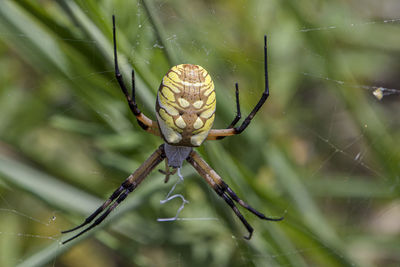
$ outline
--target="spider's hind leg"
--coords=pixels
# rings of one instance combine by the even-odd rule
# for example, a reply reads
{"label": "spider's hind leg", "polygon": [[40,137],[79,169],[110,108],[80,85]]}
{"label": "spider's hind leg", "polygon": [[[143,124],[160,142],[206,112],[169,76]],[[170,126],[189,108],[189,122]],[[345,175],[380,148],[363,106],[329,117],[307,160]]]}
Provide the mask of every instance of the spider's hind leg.
{"label": "spider's hind leg", "polygon": [[128,103],[129,107],[133,114],[135,116],[140,127],[146,131],[157,136],[160,136],[159,128],[157,123],[146,116],[140,111],[137,105],[135,97],[135,74],[133,68],[131,73],[132,89],[132,95],[130,95],[127,88],[125,84],[121,73],[119,69],[118,56],[117,52],[116,33],[115,18],[114,14],[112,18],[113,22],[113,38],[114,58],[114,62],[115,76],[120,87]]}
{"label": "spider's hind leg", "polygon": [[237,111],[237,115],[230,125],[225,129],[212,129],[207,136],[207,140],[218,140],[222,139],[227,136],[237,135],[244,131],[249,125],[256,114],[266,101],[269,96],[269,90],[267,58],[267,37],[265,34],[264,39],[264,78],[265,84],[264,90],[258,102],[248,116],[243,120],[241,125],[237,127],[234,127],[241,117],[240,110],[238,86],[236,83],[236,97]]}

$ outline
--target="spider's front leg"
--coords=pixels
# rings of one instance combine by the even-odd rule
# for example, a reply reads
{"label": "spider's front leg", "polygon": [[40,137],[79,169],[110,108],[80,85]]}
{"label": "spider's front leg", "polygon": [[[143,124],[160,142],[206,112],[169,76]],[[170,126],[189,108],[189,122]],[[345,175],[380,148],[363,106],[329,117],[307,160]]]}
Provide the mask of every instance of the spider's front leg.
{"label": "spider's front leg", "polygon": [[241,221],[249,232],[249,234],[245,239],[250,239],[253,233],[253,229],[235,205],[234,201],[254,214],[261,219],[272,221],[279,221],[283,220],[283,217],[277,218],[273,218],[267,217],[263,214],[253,208],[245,202],[238,197],[234,192],[222,179],[200,156],[199,154],[194,151],[192,151],[187,159],[187,160],[198,172],[216,192],[218,195],[224,199],[226,203],[230,206],[236,215]]}
{"label": "spider's front leg", "polygon": [[146,116],[138,109],[137,104],[135,98],[135,74],[133,69],[132,72],[132,95],[129,95],[128,91],[123,80],[122,74],[120,72],[118,62],[117,52],[116,37],[115,17],[113,14],[113,33],[114,53],[114,57],[115,75],[120,87],[126,98],[129,106],[132,112],[135,116],[137,120],[139,125],[146,131],[153,134],[158,136],[160,135],[157,123],[153,121]]}
{"label": "spider's front leg", "polygon": [[212,129],[207,136],[207,140],[217,140],[225,138],[223,137],[239,134],[247,128],[251,121],[259,110],[263,105],[269,96],[269,84],[268,80],[267,57],[267,37],[265,34],[264,39],[264,70],[265,88],[263,93],[260,99],[256,105],[250,113],[245,119],[239,127],[234,127],[234,126],[240,118],[240,109],[238,93],[238,86],[236,82],[236,102],[237,106],[238,114],[233,121],[230,126],[226,129]]}
{"label": "spider's front leg", "polygon": [[[63,242],[62,243],[64,244],[73,240],[101,223],[128,195],[130,193],[136,188],[158,164],[164,160],[166,156],[164,150],[164,145],[161,145],[139,168],[124,181],[118,189],[114,191],[112,195],[93,213],[88,217],[85,220],[82,224],[74,228],[62,232],[63,234],[71,232],[81,228],[89,224],[89,226],[77,234]],[[91,225],[90,223],[99,215],[100,215]],[[108,208],[103,214],[103,212],[108,206]]]}

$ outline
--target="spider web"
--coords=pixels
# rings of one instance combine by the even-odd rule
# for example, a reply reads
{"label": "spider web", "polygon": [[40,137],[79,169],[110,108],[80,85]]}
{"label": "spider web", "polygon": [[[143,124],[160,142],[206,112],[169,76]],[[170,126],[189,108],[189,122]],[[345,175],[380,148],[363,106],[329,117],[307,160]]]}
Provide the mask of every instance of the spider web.
{"label": "spider web", "polygon": [[[396,264],[400,261],[392,244],[399,244],[388,237],[398,235],[399,203],[395,196],[400,184],[400,174],[390,176],[382,165],[387,164],[394,165],[400,148],[393,148],[393,155],[382,159],[389,162],[381,163],[373,151],[376,144],[387,137],[395,140],[398,135],[398,104],[400,91],[398,80],[390,75],[396,65],[390,62],[388,75],[381,74],[374,78],[356,77],[352,79],[341,79],[311,67],[297,72],[297,76],[318,85],[303,98],[292,107],[288,106],[281,116],[282,124],[273,124],[283,128],[292,122],[299,130],[290,140],[289,154],[293,156],[292,162],[300,167],[303,186],[323,202],[316,209],[334,220],[335,231],[359,237],[354,229],[355,217],[357,222],[364,221],[363,229],[373,233],[373,239],[384,233],[385,240],[364,243],[360,237],[348,246],[353,264],[370,265],[387,262]],[[140,232],[139,228],[147,225],[158,231],[166,225],[147,223],[165,214],[174,217],[157,219],[160,221],[174,221],[172,227],[183,227],[183,232],[192,227],[183,224],[190,224],[213,233],[220,231],[229,232],[220,216],[220,202],[212,189],[204,189],[202,194],[193,189],[194,180],[198,178],[192,170],[184,169],[182,175],[180,169],[176,183],[159,188],[161,175],[154,173],[130,196],[126,206],[132,205],[140,198],[144,206],[148,203],[169,203],[165,205],[156,204],[156,212],[148,218],[143,207],[137,208],[144,219],[137,218],[135,210],[111,227],[112,231],[127,238],[125,231]],[[246,76],[240,64],[261,66],[262,61],[252,56],[246,56],[248,52],[245,48],[224,41],[216,48],[200,38],[188,41],[183,33],[167,33],[165,45],[151,37],[142,38],[153,26],[140,1],[135,16],[138,22],[134,36],[129,36],[129,60],[123,64],[123,69],[129,69],[129,64],[152,67],[153,57],[144,55],[146,51],[162,51],[166,46],[174,48],[176,58],[184,58],[189,53],[194,53],[192,61],[218,62],[227,69],[220,71],[230,73],[232,81],[224,82],[224,75],[213,69],[216,85],[230,86],[239,78],[243,115],[247,115],[262,88],[261,81],[255,81],[254,89],[247,88]],[[30,250],[35,251],[38,246],[49,246],[62,240],[60,233],[70,215],[46,205],[41,199],[26,193],[3,176],[12,177],[16,174],[2,172],[0,182],[1,215],[0,230],[0,239],[17,244],[11,247],[30,246]],[[254,236],[252,245],[244,245],[240,236],[235,233],[220,237],[224,242],[217,244],[227,251],[237,251],[240,264],[263,266],[267,263],[277,265],[281,260],[296,255],[306,259],[319,252],[325,241],[310,231],[309,235],[316,243],[301,246],[288,244],[285,253],[271,253],[273,246],[261,241],[267,234]],[[354,107],[345,106],[338,100],[337,91],[345,92],[354,89],[363,92],[368,104],[377,110],[377,121],[390,130],[391,136],[369,134],[369,120],[357,128],[347,113]],[[101,182],[103,193],[117,187],[122,177],[108,179],[109,173],[113,173],[116,168],[121,172],[130,172],[142,162],[140,158],[133,160],[125,158],[115,160],[117,153],[110,152],[98,160],[107,166],[104,170],[92,165],[87,183],[89,192]],[[400,18],[368,19],[362,22],[337,24],[317,27],[298,27],[295,32],[300,35],[320,34],[333,35],[354,31],[375,31],[375,27],[399,27]],[[285,99],[289,93],[284,91],[278,92],[277,84],[273,80],[280,80],[280,61],[287,65],[284,59],[278,60],[272,56],[274,52],[273,40],[280,37],[276,31],[268,35],[270,41],[269,62],[272,95],[267,104],[273,101],[285,105],[282,100],[277,99],[280,93]],[[237,188],[247,187],[223,166],[223,162],[213,150],[218,150],[221,144],[207,143],[204,150],[210,162],[227,182]],[[76,83],[88,79],[96,80],[100,76],[113,72],[112,67],[57,80],[54,86],[67,87],[70,80]],[[0,246],[2,252],[1,263],[22,263],[29,258],[29,253],[9,252],[3,242]],[[287,212],[290,223],[292,214],[301,209],[295,199],[291,199],[275,210],[275,214]],[[163,258],[168,259],[167,265],[185,265],[184,252],[178,248]],[[152,7],[154,12],[175,21],[177,17],[164,1]],[[126,129],[133,131],[129,120],[125,117],[112,123],[127,139],[140,136],[126,134]],[[377,188],[362,191],[365,183],[359,183],[361,189],[347,188],[358,184],[351,181],[363,177],[370,181],[379,180]],[[234,106],[234,94],[230,90],[226,90],[218,96],[222,107]],[[302,123],[294,122],[290,113],[312,107],[315,114],[302,117]],[[207,11],[216,26],[224,23],[218,7],[211,5]],[[119,111],[115,114],[105,109],[97,111],[99,116],[113,122],[126,103],[121,103]],[[91,39],[79,39],[61,38],[65,42],[82,42],[93,48],[93,55],[99,43]],[[305,58],[319,59],[327,56],[304,45]],[[95,235],[112,249],[115,239],[101,230]],[[246,62],[240,62],[217,55],[223,50],[246,59]],[[71,102],[64,105],[59,114],[68,114],[78,108],[78,104]],[[280,176],[263,167],[259,176],[262,181],[272,176]],[[233,117],[232,107],[229,114],[221,114],[221,120],[215,123],[220,127]],[[16,38],[28,38],[22,33],[11,34],[0,32],[1,39]],[[262,203],[252,196],[242,196],[255,207],[263,209]],[[145,145],[128,141],[150,153],[158,141]],[[132,242],[143,242],[147,238],[154,241],[147,230]],[[311,123],[324,115],[327,129]],[[6,138],[2,143],[2,155],[16,152],[8,148]],[[82,208],[87,215],[103,200],[93,199],[93,207]],[[250,129],[247,134],[258,141],[264,135]],[[143,108],[150,111],[153,103],[147,102],[145,94],[139,96],[144,99]],[[50,265],[56,266],[66,258],[55,256]],[[268,121],[265,117],[272,116],[265,112],[256,116],[255,120]],[[186,192],[185,188],[201,199],[208,198],[208,202],[200,204],[197,198]],[[9,163],[6,157],[1,156],[2,171]],[[169,200],[180,198],[183,204],[170,205]],[[115,89],[115,79],[107,79],[108,87]],[[330,253],[345,257],[345,252],[334,250]],[[183,176],[190,177],[189,184],[182,184]],[[252,220],[258,234],[261,224]],[[305,216],[305,222],[312,225],[313,219]],[[387,50],[395,59],[399,52]],[[281,232],[276,226],[271,226],[276,235]],[[238,145],[227,141],[224,146],[232,145],[233,149]],[[202,36],[210,36],[207,30],[201,30]],[[370,54],[361,52],[361,58],[368,58]],[[382,243],[387,250],[376,250]],[[292,190],[281,185],[279,191]],[[55,249],[59,251],[64,249],[59,243]],[[143,40],[153,40],[153,43],[143,44]],[[309,95],[314,95],[318,101],[312,101]],[[274,136],[279,129],[268,132]],[[294,266],[293,262],[288,261],[286,266]],[[137,228],[130,226],[132,222],[138,224]],[[237,161],[244,160],[245,156],[239,156]],[[319,92],[317,88],[331,88]],[[60,121],[55,120],[52,125],[57,126]],[[178,185],[182,193],[175,193]],[[20,195],[18,202],[12,195]],[[175,233],[183,233],[168,226]],[[29,90],[40,89],[34,85]],[[238,143],[245,139],[237,137]],[[333,181],[332,187],[325,187]],[[260,19],[255,15],[254,22]],[[30,229],[34,231],[25,231],[20,229]],[[250,9],[250,4],[243,6]]]}

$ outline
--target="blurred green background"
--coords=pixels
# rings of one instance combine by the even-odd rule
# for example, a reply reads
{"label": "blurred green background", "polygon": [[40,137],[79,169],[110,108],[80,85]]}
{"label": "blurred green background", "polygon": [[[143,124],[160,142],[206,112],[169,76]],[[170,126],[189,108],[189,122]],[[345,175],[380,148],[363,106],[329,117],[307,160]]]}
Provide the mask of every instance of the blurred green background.
{"label": "blurred green background", "polygon": [[[396,0],[370,1],[275,0],[241,1],[146,1],[61,1],[1,1],[0,10],[0,266],[399,266],[400,262],[400,115],[400,24],[400,5]],[[262,221],[247,211],[240,209],[255,229],[252,241],[243,240],[245,229],[229,208],[187,163],[182,171],[186,181],[175,189],[190,201],[179,216],[193,220],[157,223],[156,218],[173,217],[182,202],[177,199],[162,205],[158,201],[163,200],[177,178],[164,185],[162,173],[154,171],[102,225],[67,245],[59,244],[71,235],[61,236],[60,232],[81,223],[104,199],[162,143],[161,139],[149,135],[138,127],[114,78],[112,58],[112,14],[116,14],[118,47],[122,71],[128,84],[131,67],[137,72],[137,98],[140,109],[154,119],[155,95],[162,77],[170,67],[178,63],[199,64],[208,70],[215,82],[218,102],[215,128],[225,128],[235,116],[234,82],[239,82],[243,115],[247,115],[258,100],[263,89],[263,34],[269,34],[269,71],[271,96],[244,133],[221,141],[209,141],[198,150],[210,164],[243,199],[269,216],[285,216],[285,220],[278,223]]]}

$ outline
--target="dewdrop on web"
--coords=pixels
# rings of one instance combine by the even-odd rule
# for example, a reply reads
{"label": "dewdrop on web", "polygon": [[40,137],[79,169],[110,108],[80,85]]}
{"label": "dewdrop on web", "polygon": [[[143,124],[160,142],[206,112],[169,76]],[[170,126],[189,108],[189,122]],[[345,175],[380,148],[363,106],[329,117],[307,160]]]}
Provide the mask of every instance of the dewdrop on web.
{"label": "dewdrop on web", "polygon": [[382,100],[383,96],[383,89],[384,88],[381,87],[377,88],[377,89],[373,91],[373,95],[379,100]]}

